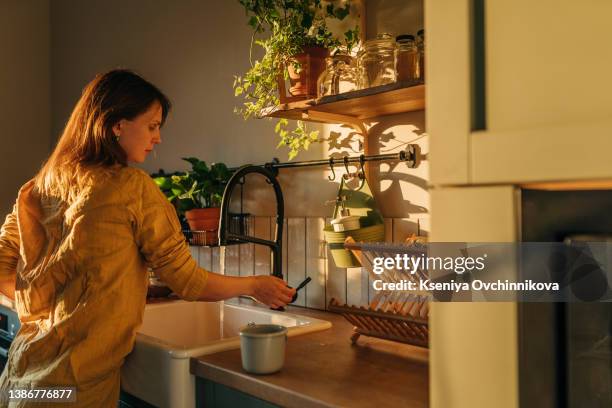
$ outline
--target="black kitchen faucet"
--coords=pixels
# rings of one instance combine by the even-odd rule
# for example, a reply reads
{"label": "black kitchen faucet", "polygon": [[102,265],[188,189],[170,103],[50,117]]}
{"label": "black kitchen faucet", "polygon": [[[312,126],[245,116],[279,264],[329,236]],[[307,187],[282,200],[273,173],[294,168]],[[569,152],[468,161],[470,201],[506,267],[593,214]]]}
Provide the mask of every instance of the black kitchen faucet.
{"label": "black kitchen faucet", "polygon": [[[224,191],[221,207],[221,212],[219,230],[219,245],[224,246],[232,244],[251,243],[267,246],[271,249],[272,256],[272,275],[277,277],[283,280],[282,265],[282,238],[284,214],[284,201],[282,191],[279,183],[276,177],[275,169],[261,166],[251,165],[246,165],[239,168],[232,176],[229,180]],[[230,223],[229,208],[233,190],[238,185],[243,184],[243,180],[246,175],[251,173],[255,173],[263,175],[274,190],[276,201],[276,225],[274,233],[274,240],[266,240],[252,236],[235,233],[230,230]]]}

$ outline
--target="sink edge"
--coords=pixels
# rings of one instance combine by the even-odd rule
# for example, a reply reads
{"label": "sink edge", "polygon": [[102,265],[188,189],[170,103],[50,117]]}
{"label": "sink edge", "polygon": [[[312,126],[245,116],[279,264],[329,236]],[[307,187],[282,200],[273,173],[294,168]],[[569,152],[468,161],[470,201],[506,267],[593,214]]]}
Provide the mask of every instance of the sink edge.
{"label": "sink edge", "polygon": [[[210,343],[191,348],[183,347],[177,345],[149,335],[138,332],[136,334],[136,341],[160,349],[174,359],[183,359],[221,352],[229,350],[240,348],[240,336],[236,336],[212,341]],[[288,337],[292,337],[309,333],[326,330],[332,327],[332,323],[328,321],[301,315],[300,314],[266,310],[266,313],[277,314],[295,318],[297,320],[306,320],[308,324],[288,327]],[[258,307],[232,304],[230,302],[229,307],[241,309],[247,309],[261,311]],[[164,303],[147,305],[149,308],[159,308],[164,307]],[[178,300],[177,303],[182,303],[186,301]]]}
{"label": "sink edge", "polygon": [[[196,357],[240,348],[240,336],[235,336],[207,345],[191,349],[173,349],[168,351],[172,358],[181,359]],[[332,327],[332,323],[327,321],[317,319],[317,321],[304,326],[296,326],[288,328],[287,337],[292,337],[320,331],[326,330]]]}

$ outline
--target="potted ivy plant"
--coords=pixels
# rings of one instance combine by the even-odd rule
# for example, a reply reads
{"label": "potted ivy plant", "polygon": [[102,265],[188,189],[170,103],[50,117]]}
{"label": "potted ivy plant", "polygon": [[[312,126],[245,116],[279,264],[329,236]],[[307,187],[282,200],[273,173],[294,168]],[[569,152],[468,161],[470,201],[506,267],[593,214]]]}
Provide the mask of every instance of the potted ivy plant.
{"label": "potted ivy plant", "polygon": [[192,164],[192,170],[184,173],[175,173],[170,175],[155,177],[154,180],[168,199],[175,207],[180,217],[184,216],[189,226],[191,231],[206,231],[210,233],[206,239],[206,244],[212,243],[215,239],[215,232],[219,229],[220,207],[225,187],[232,173],[224,163],[214,163],[209,167],[205,162],[193,157],[182,159]]}
{"label": "potted ivy plant", "polygon": [[[234,94],[245,98],[242,107],[235,110],[245,118],[259,117],[269,109],[292,100],[316,97],[316,81],[325,68],[325,59],[332,50],[345,46],[349,51],[356,44],[358,37],[358,26],[344,33],[344,46],[328,27],[328,21],[333,20],[342,20],[350,14],[351,1],[295,0],[239,0],[249,18],[248,23],[253,29],[250,57],[251,67],[244,75],[234,77]],[[290,148],[289,159],[295,157],[300,149],[307,149],[310,144],[318,140],[318,131],[308,131],[302,121],[298,121],[295,129],[289,131],[287,120],[280,120],[275,128],[275,132],[281,137],[279,147],[284,145]],[[254,44],[260,46],[264,52],[262,57],[256,61],[252,60]],[[285,81],[289,81],[288,96],[286,96]]]}

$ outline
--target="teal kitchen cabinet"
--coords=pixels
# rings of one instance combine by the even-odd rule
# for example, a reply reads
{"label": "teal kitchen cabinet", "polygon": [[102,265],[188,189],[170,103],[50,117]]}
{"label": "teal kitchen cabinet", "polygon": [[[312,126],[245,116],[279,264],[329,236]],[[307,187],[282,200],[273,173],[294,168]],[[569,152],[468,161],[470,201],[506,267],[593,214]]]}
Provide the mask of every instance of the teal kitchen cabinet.
{"label": "teal kitchen cabinet", "polygon": [[197,408],[233,408],[237,407],[246,408],[274,408],[279,406],[260,399],[240,391],[212,381],[200,378],[196,378],[196,404]]}

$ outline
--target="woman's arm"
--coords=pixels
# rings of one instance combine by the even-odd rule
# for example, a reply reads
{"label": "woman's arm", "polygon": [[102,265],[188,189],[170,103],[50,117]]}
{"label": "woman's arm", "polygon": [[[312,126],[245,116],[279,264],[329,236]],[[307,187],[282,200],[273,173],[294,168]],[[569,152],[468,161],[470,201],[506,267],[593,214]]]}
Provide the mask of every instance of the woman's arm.
{"label": "woman's arm", "polygon": [[212,272],[208,272],[207,283],[200,295],[200,300],[209,301],[215,301],[222,300],[242,295],[252,296],[261,302],[271,307],[276,308],[283,306],[290,302],[296,290],[288,288],[284,280],[271,276],[261,276],[235,277],[220,275]]}
{"label": "woman's arm", "polygon": [[17,222],[16,205],[11,213],[7,216],[0,230],[0,292],[14,301],[15,294],[16,268],[19,257],[19,232]]}
{"label": "woman's arm", "polygon": [[283,280],[270,276],[232,277],[213,273],[201,268],[193,258],[185,241],[174,209],[167,201],[155,183],[146,173],[142,173],[142,204],[136,216],[137,221],[135,238],[141,253],[148,264],[162,281],[166,283],[173,291],[186,300],[218,301],[242,295],[252,296],[264,304],[274,307],[283,306],[290,302],[295,290],[289,289]]}

